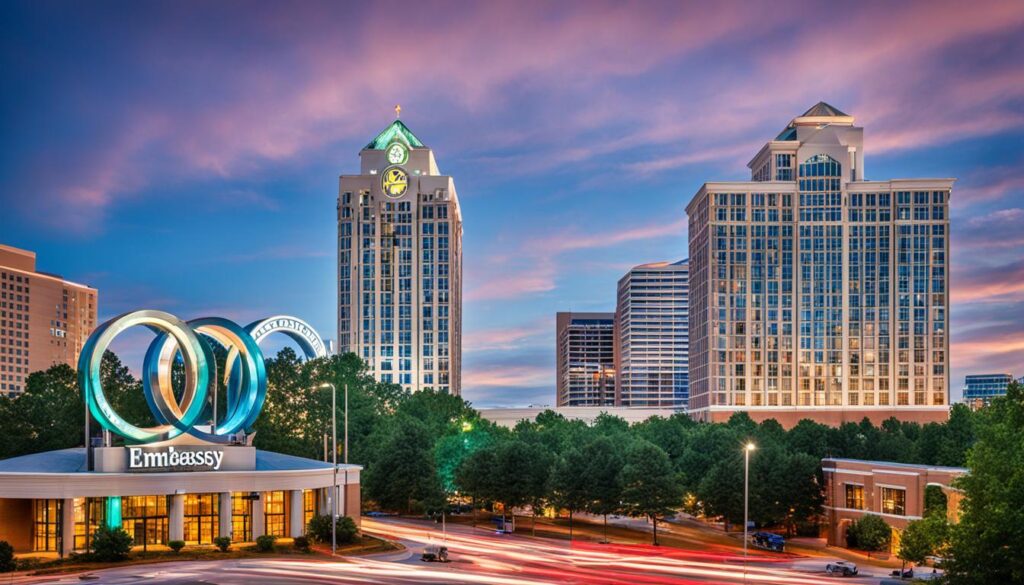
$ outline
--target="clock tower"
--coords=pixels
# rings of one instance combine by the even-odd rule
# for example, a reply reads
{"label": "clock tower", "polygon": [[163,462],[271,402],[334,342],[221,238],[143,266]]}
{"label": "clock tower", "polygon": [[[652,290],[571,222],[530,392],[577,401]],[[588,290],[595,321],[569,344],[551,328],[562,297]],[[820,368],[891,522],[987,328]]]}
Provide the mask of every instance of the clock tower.
{"label": "clock tower", "polygon": [[355,353],[367,363],[370,372],[380,381],[399,384],[412,391],[430,388],[459,395],[461,387],[462,218],[453,178],[440,173],[433,152],[398,118],[400,107],[396,107],[396,119],[360,151],[360,174],[341,176],[337,204],[338,236],[338,351]]}

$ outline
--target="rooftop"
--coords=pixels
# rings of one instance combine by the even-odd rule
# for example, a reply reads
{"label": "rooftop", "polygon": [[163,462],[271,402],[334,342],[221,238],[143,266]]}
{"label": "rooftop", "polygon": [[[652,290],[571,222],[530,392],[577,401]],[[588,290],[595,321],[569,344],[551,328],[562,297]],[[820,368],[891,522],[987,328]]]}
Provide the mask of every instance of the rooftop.
{"label": "rooftop", "polygon": [[410,147],[424,147],[424,145],[402,121],[396,118],[392,123],[383,130],[372,140],[364,148],[364,150],[383,150],[396,139],[403,142]]}
{"label": "rooftop", "polygon": [[[72,473],[85,472],[85,448],[71,448],[26,455],[0,460],[0,473]],[[283,454],[260,450],[256,450],[256,464],[255,471],[281,471],[331,469],[332,465],[326,462]]]}

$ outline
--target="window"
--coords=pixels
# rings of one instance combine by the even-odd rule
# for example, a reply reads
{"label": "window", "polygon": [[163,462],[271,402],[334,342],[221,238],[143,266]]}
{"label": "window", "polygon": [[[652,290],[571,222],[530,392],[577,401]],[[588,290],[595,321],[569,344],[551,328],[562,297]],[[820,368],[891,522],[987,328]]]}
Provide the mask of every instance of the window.
{"label": "window", "polygon": [[287,524],[286,517],[286,504],[284,491],[273,491],[265,493],[265,533],[272,536],[283,537],[287,535],[286,528]]}
{"label": "window", "polygon": [[63,500],[53,499],[38,499],[33,501],[34,509],[33,523],[34,551],[59,551],[61,544],[61,537],[60,532]]}
{"label": "window", "polygon": [[188,494],[184,496],[184,539],[187,544],[212,544],[214,538],[218,536],[219,528],[219,495],[214,493]]}
{"label": "window", "polygon": [[91,546],[92,537],[102,524],[105,516],[105,498],[74,498],[74,540],[73,549],[78,550],[88,550]]}
{"label": "window", "polygon": [[317,511],[318,490],[303,490],[303,523],[304,529],[314,517]]}
{"label": "window", "polygon": [[905,489],[895,488],[881,487],[882,505],[881,509],[882,513],[905,516]]}
{"label": "window", "polygon": [[132,536],[135,545],[166,544],[168,537],[168,513],[167,496],[133,496],[122,498],[122,528]]}
{"label": "window", "polygon": [[248,499],[249,493],[232,493],[232,540],[236,542],[247,542],[252,540],[252,500]]}
{"label": "window", "polygon": [[850,484],[845,484],[845,507],[849,509],[861,510],[864,509],[864,489],[862,485]]}

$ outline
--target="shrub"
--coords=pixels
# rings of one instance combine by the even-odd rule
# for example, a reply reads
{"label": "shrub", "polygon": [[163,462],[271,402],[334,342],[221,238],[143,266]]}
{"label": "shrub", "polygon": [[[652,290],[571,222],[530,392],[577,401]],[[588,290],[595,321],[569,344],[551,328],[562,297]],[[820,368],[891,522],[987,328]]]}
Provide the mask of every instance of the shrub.
{"label": "shrub", "polygon": [[93,555],[96,560],[101,561],[119,561],[125,559],[130,551],[133,543],[133,539],[126,531],[121,528],[110,528],[106,526],[101,526],[96,532],[93,539]]}
{"label": "shrub", "polygon": [[17,565],[14,556],[14,548],[6,541],[0,541],[0,572],[10,572],[15,570]]}
{"label": "shrub", "polygon": [[886,549],[891,541],[892,531],[888,524],[879,516],[871,514],[867,514],[847,527],[847,547],[870,551],[880,551]]}
{"label": "shrub", "polygon": [[213,538],[213,543],[217,548],[221,552],[227,552],[231,544],[231,538],[224,536]]}
{"label": "shrub", "polygon": [[265,535],[259,536],[256,540],[256,550],[259,552],[269,552],[273,551],[276,537],[271,535]]}
{"label": "shrub", "polygon": [[310,552],[310,539],[306,536],[296,536],[294,540],[293,544],[296,549],[303,552]]}
{"label": "shrub", "polygon": [[[319,515],[313,517],[307,525],[307,535],[311,537],[314,541],[321,543],[330,543],[332,535],[331,530],[331,519],[330,515]],[[358,530],[352,518],[345,516],[340,516],[337,518],[336,531],[336,537],[339,544],[351,543],[355,540]]]}
{"label": "shrub", "polygon": [[176,553],[179,553],[184,547],[186,543],[182,540],[170,540],[167,544],[170,549]]}

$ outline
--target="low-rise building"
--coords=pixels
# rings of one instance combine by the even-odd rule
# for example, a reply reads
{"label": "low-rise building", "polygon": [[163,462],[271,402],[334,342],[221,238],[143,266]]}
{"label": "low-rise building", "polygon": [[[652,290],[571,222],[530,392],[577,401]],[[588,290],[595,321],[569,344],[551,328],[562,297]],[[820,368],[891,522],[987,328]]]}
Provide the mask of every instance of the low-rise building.
{"label": "low-rise building", "polygon": [[825,458],[822,463],[825,486],[825,510],[828,544],[834,546],[846,546],[846,530],[851,523],[868,514],[881,516],[893,529],[892,550],[897,550],[900,534],[912,520],[922,519],[925,512],[925,494],[929,486],[935,486],[946,496],[946,513],[950,521],[956,521],[959,505],[962,495],[953,485],[955,480],[969,471],[965,468],[919,465],[877,461],[834,458]]}
{"label": "low-rise building", "polygon": [[963,402],[975,410],[989,404],[992,399],[1006,394],[1009,384],[1015,380],[1010,373],[1001,373],[997,374],[966,375],[963,391]]}

